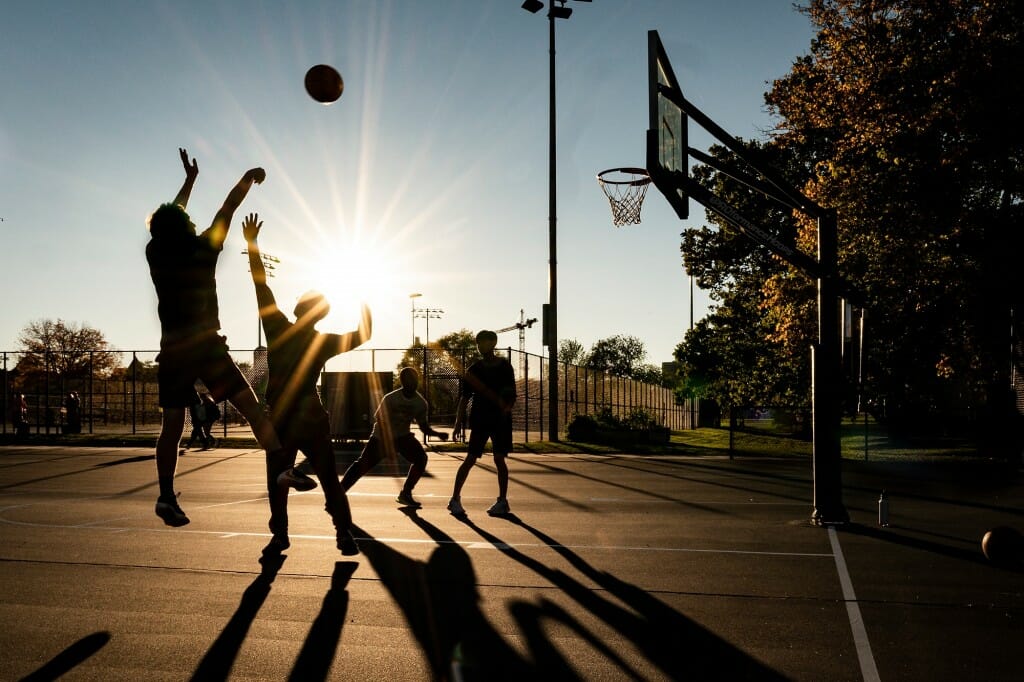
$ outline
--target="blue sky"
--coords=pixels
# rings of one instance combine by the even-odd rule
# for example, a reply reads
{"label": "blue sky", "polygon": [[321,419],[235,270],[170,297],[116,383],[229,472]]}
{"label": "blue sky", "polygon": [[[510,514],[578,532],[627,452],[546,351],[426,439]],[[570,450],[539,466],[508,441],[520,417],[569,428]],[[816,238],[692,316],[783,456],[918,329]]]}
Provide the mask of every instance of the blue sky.
{"label": "blue sky", "polygon": [[[265,221],[260,245],[282,260],[270,285],[287,311],[305,289],[324,290],[334,307],[321,330],[353,329],[361,300],[374,309],[374,348],[405,348],[413,337],[409,293],[422,293],[415,305],[443,309],[443,316],[429,320],[431,339],[458,329],[500,328],[540,314],[548,292],[548,21],[521,9],[519,0],[381,0],[280,2],[103,0],[41,1],[6,6],[0,32],[0,243],[2,247],[0,350],[17,350],[19,331],[32,319],[58,318],[99,328],[116,349],[156,349],[160,340],[155,297],[144,257],[147,214],[175,195],[184,177],[177,150],[183,146],[198,159],[200,174],[188,208],[196,224],[204,229],[237,179],[251,166],[266,168],[267,182],[253,189],[237,214],[217,271],[222,323],[232,349],[254,348],[258,339],[255,297],[242,251],[241,219],[253,210]],[[642,339],[652,363],[667,361],[689,325],[689,288],[678,250],[680,231],[704,223],[704,209],[692,202],[690,220],[680,221],[653,187],[644,206],[642,224],[616,229],[594,175],[607,167],[643,166],[647,108],[646,33],[658,29],[686,96],[733,135],[761,139],[770,125],[762,94],[811,45],[811,25],[787,0],[659,0],[570,2],[573,16],[557,24],[557,104],[559,337],[576,339],[585,346],[618,333]],[[304,71],[316,62],[334,64],[346,79],[343,98],[329,107],[314,103],[302,89]],[[539,324],[526,333],[526,351],[543,354]],[[691,145],[705,150],[711,142],[691,125]],[[701,318],[709,302],[698,290],[694,313]],[[511,331],[499,343],[516,347],[518,339]]]}

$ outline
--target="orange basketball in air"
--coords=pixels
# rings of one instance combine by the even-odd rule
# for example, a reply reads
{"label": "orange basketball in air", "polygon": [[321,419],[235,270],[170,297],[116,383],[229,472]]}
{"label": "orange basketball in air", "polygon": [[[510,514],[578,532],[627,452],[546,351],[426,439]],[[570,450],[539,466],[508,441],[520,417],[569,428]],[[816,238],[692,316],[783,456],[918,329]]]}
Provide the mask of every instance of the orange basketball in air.
{"label": "orange basketball in air", "polygon": [[330,65],[319,64],[312,67],[307,71],[304,81],[306,91],[313,99],[326,105],[338,100],[344,91],[344,82],[339,72]]}

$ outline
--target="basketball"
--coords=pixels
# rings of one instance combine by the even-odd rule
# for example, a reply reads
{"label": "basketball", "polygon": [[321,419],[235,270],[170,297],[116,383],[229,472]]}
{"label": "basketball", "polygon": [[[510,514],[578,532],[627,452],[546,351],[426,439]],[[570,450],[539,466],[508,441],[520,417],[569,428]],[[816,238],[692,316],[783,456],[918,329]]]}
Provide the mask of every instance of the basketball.
{"label": "basketball", "polygon": [[998,563],[1008,562],[1021,558],[1024,543],[1020,532],[1013,528],[1002,526],[993,528],[984,534],[982,541],[982,551],[986,558],[993,562]]}
{"label": "basketball", "polygon": [[339,72],[330,65],[319,64],[310,68],[306,73],[304,81],[306,91],[313,99],[326,105],[338,100],[344,91],[344,82]]}

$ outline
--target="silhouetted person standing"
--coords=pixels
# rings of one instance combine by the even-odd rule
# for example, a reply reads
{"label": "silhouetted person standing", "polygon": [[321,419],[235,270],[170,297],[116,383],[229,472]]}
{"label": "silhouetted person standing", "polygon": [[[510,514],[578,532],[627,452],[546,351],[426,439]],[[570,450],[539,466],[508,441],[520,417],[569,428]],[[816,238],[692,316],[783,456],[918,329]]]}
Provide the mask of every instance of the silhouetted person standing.
{"label": "silhouetted person standing", "polygon": [[466,457],[456,473],[453,492],[448,508],[453,515],[464,515],[465,510],[461,503],[461,491],[470,471],[483,452],[487,441],[491,440],[499,492],[497,500],[487,511],[492,515],[508,514],[510,510],[507,498],[509,476],[506,459],[512,448],[512,424],[511,411],[517,397],[514,371],[509,361],[495,354],[497,333],[484,329],[476,335],[477,346],[482,358],[469,367],[462,382],[462,390],[453,431],[453,439],[463,434],[468,403],[473,400],[469,416],[470,433]]}

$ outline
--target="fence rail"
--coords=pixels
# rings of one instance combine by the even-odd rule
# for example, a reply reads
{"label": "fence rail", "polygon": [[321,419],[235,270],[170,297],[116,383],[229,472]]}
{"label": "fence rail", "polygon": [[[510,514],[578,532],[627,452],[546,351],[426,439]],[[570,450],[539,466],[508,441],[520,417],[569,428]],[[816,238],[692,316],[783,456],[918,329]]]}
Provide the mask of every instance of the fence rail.
{"label": "fence rail", "polygon": [[[2,352],[2,411],[0,433],[13,433],[15,396],[25,395],[30,433],[59,434],[67,430],[68,418],[65,400],[73,390],[80,396],[81,428],[82,433],[159,433],[161,419],[155,361],[158,351],[136,350],[132,351],[77,351],[71,359],[57,351],[41,357],[15,351]],[[622,419],[642,411],[656,422],[673,430],[691,429],[697,426],[697,407],[692,401],[678,402],[671,389],[560,362],[557,366],[559,431],[563,434],[572,417],[608,412]],[[465,354],[453,355],[441,349],[420,347],[415,349],[356,349],[327,363],[329,372],[391,373],[395,387],[399,368],[409,363],[421,372],[420,391],[430,403],[430,423],[441,428],[452,425],[459,396],[460,377],[471,358]],[[518,399],[512,415],[515,441],[547,440],[549,413],[548,387],[550,364],[548,358],[508,348],[498,351],[510,360],[516,373]],[[265,348],[231,352],[261,400],[265,391],[267,371]],[[245,422],[230,404],[222,405],[223,422],[216,427],[226,435]],[[100,374],[97,370],[99,354],[112,354],[117,366]],[[373,393],[374,406],[382,390],[390,387],[385,385]]]}

